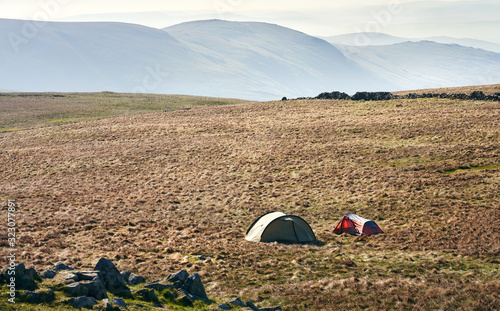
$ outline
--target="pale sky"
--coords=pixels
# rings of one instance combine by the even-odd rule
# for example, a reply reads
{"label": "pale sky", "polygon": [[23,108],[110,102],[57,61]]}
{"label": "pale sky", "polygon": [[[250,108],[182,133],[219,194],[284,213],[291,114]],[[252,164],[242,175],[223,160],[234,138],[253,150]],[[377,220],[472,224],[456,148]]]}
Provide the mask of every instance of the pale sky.
{"label": "pale sky", "polygon": [[410,37],[444,36],[465,37],[500,42],[500,1],[496,0],[433,0],[429,1],[409,0],[350,0],[346,1],[316,0],[178,0],[19,0],[0,0],[0,18],[64,21],[111,21],[135,23],[157,28],[161,28],[187,21],[214,18],[241,21],[257,21],[274,23],[308,33],[312,35],[325,36],[364,31],[376,31],[398,36]]}

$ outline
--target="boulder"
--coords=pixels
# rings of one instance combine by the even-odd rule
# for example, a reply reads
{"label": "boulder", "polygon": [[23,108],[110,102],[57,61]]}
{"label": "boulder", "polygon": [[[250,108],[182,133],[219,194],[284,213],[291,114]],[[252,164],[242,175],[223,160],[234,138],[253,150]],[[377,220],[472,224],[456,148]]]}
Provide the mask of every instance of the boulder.
{"label": "boulder", "polygon": [[73,297],[86,296],[92,297],[100,300],[108,298],[106,290],[100,278],[96,277],[93,281],[87,282],[86,281],[82,282],[74,283],[67,285],[65,289],[68,294]]}
{"label": "boulder", "polygon": [[113,304],[115,304],[117,306],[121,308],[127,308],[127,304],[126,303],[123,299],[119,298],[114,298],[113,300]]}
{"label": "boulder", "polygon": [[126,298],[132,296],[131,292],[122,276],[118,270],[115,266],[111,261],[104,258],[101,258],[95,266],[94,271],[98,271],[99,278],[102,280],[106,289],[115,295]]}
{"label": "boulder", "polygon": [[47,270],[41,273],[41,275],[40,275],[42,279],[52,279],[58,274],[54,271],[49,269],[50,270]]}
{"label": "boulder", "polygon": [[202,300],[208,300],[208,296],[207,295],[200,277],[198,273],[194,273],[194,274],[188,277],[184,283],[185,284],[181,287],[189,293],[196,297],[197,297]]}
{"label": "boulder", "polygon": [[174,283],[178,281],[183,282],[189,277],[189,273],[187,271],[183,270],[180,271],[176,273],[172,274],[170,274],[167,278],[166,277],[167,281]]}
{"label": "boulder", "polygon": [[16,297],[20,300],[18,301],[34,304],[46,303],[50,303],[54,301],[55,299],[55,295],[53,289],[48,289],[50,290],[40,291],[33,291],[25,290],[16,292]]}
{"label": "boulder", "polygon": [[[32,291],[38,289],[38,287],[34,279],[30,278],[26,273],[26,269],[23,263],[13,266],[11,270],[10,268],[5,271],[4,276],[6,280],[10,280],[11,277],[15,277],[15,285],[16,290],[27,290]],[[33,273],[29,273],[34,277]],[[14,270],[14,273],[10,272]]]}
{"label": "boulder", "polygon": [[98,273],[95,271],[84,271],[82,272],[77,272],[74,274],[78,277],[79,281],[89,281],[94,280],[97,276],[98,278]]}
{"label": "boulder", "polygon": [[129,277],[130,277],[131,273],[130,271],[124,271],[120,273],[125,281],[128,281]]}
{"label": "boulder", "polygon": [[68,266],[62,262],[60,261],[58,262],[54,265],[54,270],[57,272],[65,270],[74,270],[73,268]]}
{"label": "boulder", "polygon": [[42,279],[38,273],[34,268],[30,268],[25,270],[25,274],[32,280],[37,282],[41,282],[42,280]]}
{"label": "boulder", "polygon": [[146,281],[144,277],[136,275],[137,274],[131,274],[127,280],[129,285],[136,285],[145,283]]}
{"label": "boulder", "polygon": [[66,303],[77,309],[84,309],[82,308],[89,309],[93,309],[93,307],[97,304],[97,300],[95,298],[91,297],[80,297],[76,298],[71,298],[66,301]]}

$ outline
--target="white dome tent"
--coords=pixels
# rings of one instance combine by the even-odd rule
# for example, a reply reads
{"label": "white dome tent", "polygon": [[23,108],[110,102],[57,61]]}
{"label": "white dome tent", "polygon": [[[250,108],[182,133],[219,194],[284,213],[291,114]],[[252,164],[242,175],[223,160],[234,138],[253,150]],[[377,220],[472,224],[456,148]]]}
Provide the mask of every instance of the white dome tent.
{"label": "white dome tent", "polygon": [[282,212],[271,212],[260,217],[251,225],[247,231],[245,239],[248,241],[257,242],[270,242],[293,243],[310,243],[316,241],[315,235],[310,226],[301,217],[286,214]]}

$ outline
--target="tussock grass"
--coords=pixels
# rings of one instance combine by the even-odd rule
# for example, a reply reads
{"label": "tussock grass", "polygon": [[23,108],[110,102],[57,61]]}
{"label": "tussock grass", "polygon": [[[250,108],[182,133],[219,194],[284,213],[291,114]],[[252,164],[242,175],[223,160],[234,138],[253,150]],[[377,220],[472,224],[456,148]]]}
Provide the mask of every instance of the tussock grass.
{"label": "tussock grass", "polygon": [[[287,310],[431,310],[499,310],[500,195],[499,140],[500,103],[441,99],[408,99],[376,102],[331,101],[323,100],[258,103],[134,115],[14,132],[0,133],[1,197],[17,199],[19,206],[20,256],[26,264],[41,268],[61,260],[77,268],[91,268],[100,256],[114,260],[120,270],[130,270],[154,280],[181,269],[200,273],[210,298],[220,301],[237,296],[255,301],[260,307],[280,304]],[[293,245],[250,243],[243,239],[247,227],[260,215],[274,209],[297,215],[309,222],[321,243],[317,245]],[[332,233],[335,225],[347,211],[377,221],[386,234],[370,237],[337,236]],[[195,260],[197,255],[214,255],[206,260]]]}

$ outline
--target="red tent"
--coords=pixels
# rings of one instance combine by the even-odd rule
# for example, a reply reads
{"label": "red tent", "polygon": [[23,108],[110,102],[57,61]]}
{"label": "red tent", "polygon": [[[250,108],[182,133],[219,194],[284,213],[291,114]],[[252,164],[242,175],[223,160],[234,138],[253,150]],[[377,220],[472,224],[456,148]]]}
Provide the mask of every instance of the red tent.
{"label": "red tent", "polygon": [[366,219],[354,214],[345,214],[339,222],[335,228],[333,232],[337,234],[346,233],[354,235],[370,235],[374,234],[383,233],[379,226],[373,221]]}

